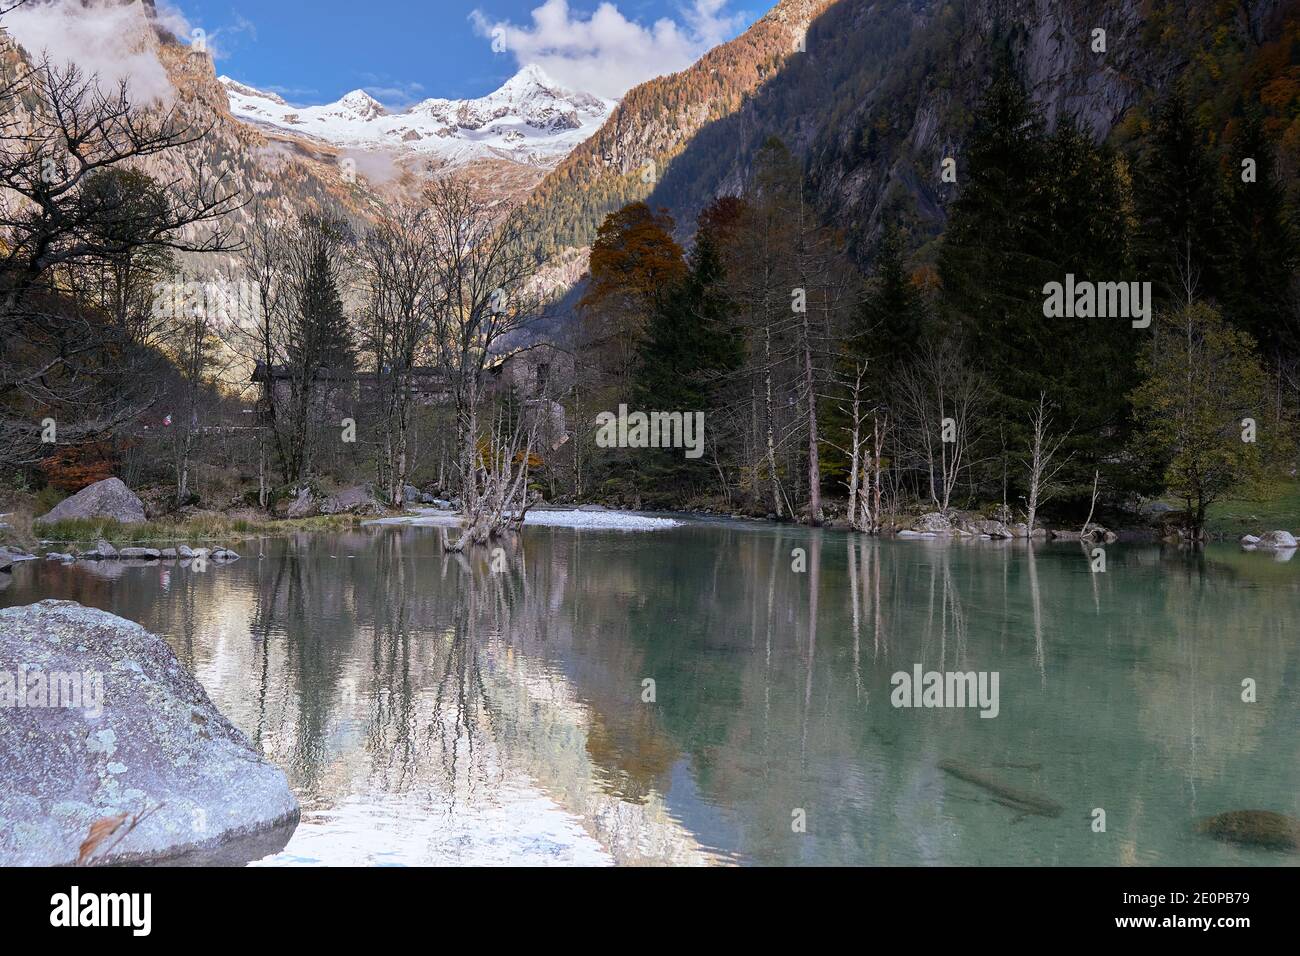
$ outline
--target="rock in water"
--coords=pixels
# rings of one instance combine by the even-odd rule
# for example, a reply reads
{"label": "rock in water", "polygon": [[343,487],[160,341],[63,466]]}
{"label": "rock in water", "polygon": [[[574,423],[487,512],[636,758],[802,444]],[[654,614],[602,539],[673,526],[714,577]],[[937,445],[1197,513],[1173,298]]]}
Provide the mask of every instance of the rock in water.
{"label": "rock in water", "polygon": [[[257,854],[272,852],[288,840],[300,811],[283,772],[259,757],[245,737],[219,711],[161,638],[127,620],[71,602],[51,600],[0,610],[0,802],[0,866],[72,864],[81,856],[93,862],[129,863],[162,860],[193,852],[216,851],[259,836],[284,838],[258,845]],[[12,706],[17,675],[25,672],[30,699],[59,706]],[[34,674],[45,675],[39,694]]]}
{"label": "rock in water", "polygon": [[1277,850],[1300,850],[1300,821],[1277,812],[1260,810],[1242,810],[1227,812],[1199,820],[1193,825],[1196,832],[1226,842]]}
{"label": "rock in water", "polygon": [[1274,550],[1293,549],[1297,547],[1297,540],[1290,532],[1283,530],[1275,530],[1263,533],[1256,543],[1257,548]]}
{"label": "rock in water", "polygon": [[158,560],[162,553],[157,549],[145,547],[124,547],[118,553],[118,557],[126,559]]}
{"label": "rock in water", "polygon": [[144,523],[146,519],[143,503],[120,479],[114,477],[93,483],[70,497],[62,501],[46,514],[34,520],[38,524],[77,518],[102,518],[115,520],[124,524]]}

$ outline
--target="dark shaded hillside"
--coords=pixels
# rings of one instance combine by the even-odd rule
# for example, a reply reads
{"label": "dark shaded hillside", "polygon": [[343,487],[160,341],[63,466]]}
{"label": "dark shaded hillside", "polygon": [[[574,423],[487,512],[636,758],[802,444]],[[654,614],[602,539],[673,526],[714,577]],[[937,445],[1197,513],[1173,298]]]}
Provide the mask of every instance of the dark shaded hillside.
{"label": "dark shaded hillside", "polygon": [[[806,53],[795,57],[737,111],[703,128],[666,170],[650,202],[668,208],[679,222],[688,222],[715,195],[740,190],[759,144],[776,134],[805,160],[811,185],[825,216],[846,231],[861,257],[874,244],[882,219],[910,222],[916,242],[940,233],[956,189],[940,182],[940,165],[946,155],[960,160],[972,117],[999,48],[1008,47],[1051,128],[1067,116],[1094,137],[1138,147],[1149,104],[1178,83],[1199,109],[1199,119],[1216,142],[1225,142],[1245,103],[1264,109],[1285,181],[1295,182],[1300,146],[1300,5],[1291,0],[1089,3],[1085,0],[972,0],[968,3],[842,0],[813,22]],[[1090,47],[1094,27],[1106,30],[1106,53],[1094,53]]]}
{"label": "dark shaded hillside", "polygon": [[[826,218],[846,231],[861,258],[873,246],[882,218],[910,222],[915,242],[940,233],[956,188],[939,180],[942,158],[953,155],[960,166],[971,119],[999,48],[1007,46],[1051,129],[1065,116],[1095,137],[1138,148],[1149,104],[1180,83],[1214,142],[1224,142],[1246,103],[1263,109],[1270,138],[1279,144],[1279,168],[1292,183],[1300,160],[1300,5],[1293,0],[1187,0],[1111,3],[1082,0],[970,0],[964,3],[927,0],[839,0],[812,23],[805,52],[787,58],[779,72],[734,111],[702,128],[666,168],[650,200],[686,224],[714,196],[738,191],[747,178],[755,151],[769,136],[779,136],[805,161],[809,180]],[[1090,50],[1093,28],[1106,30],[1106,53]]]}

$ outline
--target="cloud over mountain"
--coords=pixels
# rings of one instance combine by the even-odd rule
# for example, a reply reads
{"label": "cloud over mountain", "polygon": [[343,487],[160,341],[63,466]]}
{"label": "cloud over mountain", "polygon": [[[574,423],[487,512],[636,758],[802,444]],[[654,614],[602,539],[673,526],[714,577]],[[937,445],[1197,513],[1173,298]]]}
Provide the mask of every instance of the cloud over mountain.
{"label": "cloud over mountain", "polygon": [[571,9],[567,0],[547,0],[531,11],[531,26],[490,19],[477,9],[470,16],[477,32],[492,41],[494,51],[513,54],[520,66],[537,65],[562,84],[610,98],[619,98],[630,88],[650,78],[687,68],[706,50],[728,38],[741,26],[743,16],[725,11],[730,0],[694,0],[683,12],[683,23],[664,17],[648,26],[626,17],[613,2],[602,2],[588,18]]}

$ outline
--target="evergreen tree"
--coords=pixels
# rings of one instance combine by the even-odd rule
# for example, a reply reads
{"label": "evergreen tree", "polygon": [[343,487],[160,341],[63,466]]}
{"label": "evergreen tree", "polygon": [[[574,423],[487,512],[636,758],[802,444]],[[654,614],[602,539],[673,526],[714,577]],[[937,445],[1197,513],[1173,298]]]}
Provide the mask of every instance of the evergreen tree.
{"label": "evergreen tree", "polygon": [[854,319],[844,356],[869,359],[874,379],[883,391],[884,381],[909,354],[925,332],[926,310],[924,299],[907,270],[904,258],[904,236],[901,228],[895,226],[884,231],[876,253],[874,275]]}
{"label": "evergreen tree", "polygon": [[1220,295],[1223,263],[1223,234],[1226,223],[1217,173],[1205,143],[1205,136],[1190,113],[1181,92],[1169,95],[1156,109],[1148,143],[1137,165],[1134,190],[1138,223],[1137,252],[1141,275],[1154,282],[1160,308],[1181,307],[1196,299],[1215,299]]}
{"label": "evergreen tree", "polygon": [[[1062,449],[1069,460],[1059,475],[1063,498],[1090,496],[1094,471],[1100,467],[1110,486],[1129,484],[1128,469],[1111,465],[1128,440],[1130,411],[1125,397],[1135,383],[1135,360],[1146,340],[1125,317],[1043,318],[1041,289],[1033,307],[1045,334],[1033,378],[1028,384],[1051,397],[1059,425],[1072,430]],[[1132,206],[1125,165],[1108,147],[1096,145],[1086,133],[1069,121],[1061,123],[1049,140],[1043,186],[1045,201],[1045,257],[1053,263],[1053,280],[1063,282],[1069,273],[1078,281],[1115,282],[1134,279],[1129,237]],[[1017,471],[1012,485],[1018,487],[1023,476]],[[1017,447],[1015,461],[1024,458]],[[1016,398],[1033,398],[1032,391]]]}
{"label": "evergreen tree", "polygon": [[[303,322],[302,327],[308,338],[318,366],[324,371],[336,373],[353,371],[355,365],[355,348],[350,325],[344,309],[335,270],[329,261],[329,254],[325,248],[314,251],[302,298]],[[291,359],[304,347],[304,342],[289,345]]]}
{"label": "evergreen tree", "polygon": [[[637,405],[642,410],[690,413],[705,412],[706,421],[724,377],[739,367],[742,357],[741,340],[730,318],[733,305],[725,291],[722,237],[709,225],[714,206],[702,212],[695,244],[689,256],[686,273],[659,296],[638,350],[635,389]],[[649,455],[642,471],[643,477],[651,480],[657,490],[667,490],[691,478],[698,478],[711,467],[707,458],[685,460],[680,449],[670,449]]]}
{"label": "evergreen tree", "polygon": [[952,326],[943,335],[961,337],[998,394],[982,430],[993,444],[979,452],[983,458],[1003,459],[994,466],[999,480],[1009,474],[1015,450],[1022,445],[1028,418],[1052,369],[1044,359],[1053,353],[1052,331],[1043,324],[1042,289],[1059,271],[1051,258],[1047,186],[1049,151],[1043,122],[1007,55],[1002,56],[976,115],[968,145],[958,164],[959,197],[954,204],[938,260],[945,320]]}
{"label": "evergreen tree", "polygon": [[1007,56],[1002,58],[976,115],[968,146],[958,165],[959,196],[954,205],[938,261],[947,316],[965,331],[965,337],[1006,397],[1025,404],[1005,407],[1008,417],[1018,421],[1039,392],[1039,365],[1046,343],[1042,321],[1041,288],[1056,270],[1047,258],[1045,176],[1048,159],[1043,123]]}
{"label": "evergreen tree", "polygon": [[[1227,196],[1227,208],[1230,224],[1228,258],[1223,297],[1227,318],[1254,338],[1267,358],[1294,349],[1300,340],[1292,283],[1300,257],[1300,237],[1287,217],[1285,192],[1277,175],[1273,145],[1267,140],[1259,115],[1253,112],[1242,121],[1229,149]],[[1253,169],[1242,166],[1245,159],[1253,162]]]}

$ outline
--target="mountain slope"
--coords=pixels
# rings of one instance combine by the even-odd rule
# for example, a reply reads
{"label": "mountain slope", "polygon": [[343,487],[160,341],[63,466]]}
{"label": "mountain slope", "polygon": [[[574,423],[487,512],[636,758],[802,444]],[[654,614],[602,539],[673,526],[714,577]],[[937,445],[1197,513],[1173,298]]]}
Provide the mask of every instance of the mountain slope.
{"label": "mountain slope", "polygon": [[773,78],[790,58],[803,55],[795,52],[804,27],[835,0],[783,0],[738,37],[713,49],[687,70],[645,82],[630,91],[596,134],[580,145],[542,181],[532,198],[533,208],[541,213],[547,229],[546,246],[552,251],[588,245],[606,213],[650,194],[660,173],[701,128],[736,111],[758,89]]}
{"label": "mountain slope", "polygon": [[[1182,82],[1215,140],[1225,140],[1232,119],[1248,101],[1265,110],[1271,135],[1281,145],[1280,168],[1293,176],[1300,164],[1300,83],[1287,19],[1297,0],[1128,0],[1121,3],[1081,0],[783,0],[741,36],[714,49],[689,69],[635,87],[597,133],[545,178],[532,197],[553,249],[587,246],[606,213],[638,198],[669,210],[686,236],[698,211],[714,197],[743,189],[755,152],[769,136],[779,136],[804,163],[812,192],[826,219],[842,229],[860,258],[867,259],[885,219],[910,224],[914,246],[940,233],[960,184],[961,150],[999,49],[1008,48],[1050,127],[1068,117],[1097,140],[1110,138],[1122,145],[1138,133],[1150,104]],[[959,184],[942,183],[939,167],[946,156],[958,160]],[[805,50],[795,53],[793,40],[806,22]],[[1106,30],[1104,52],[1092,49],[1097,28]]]}

